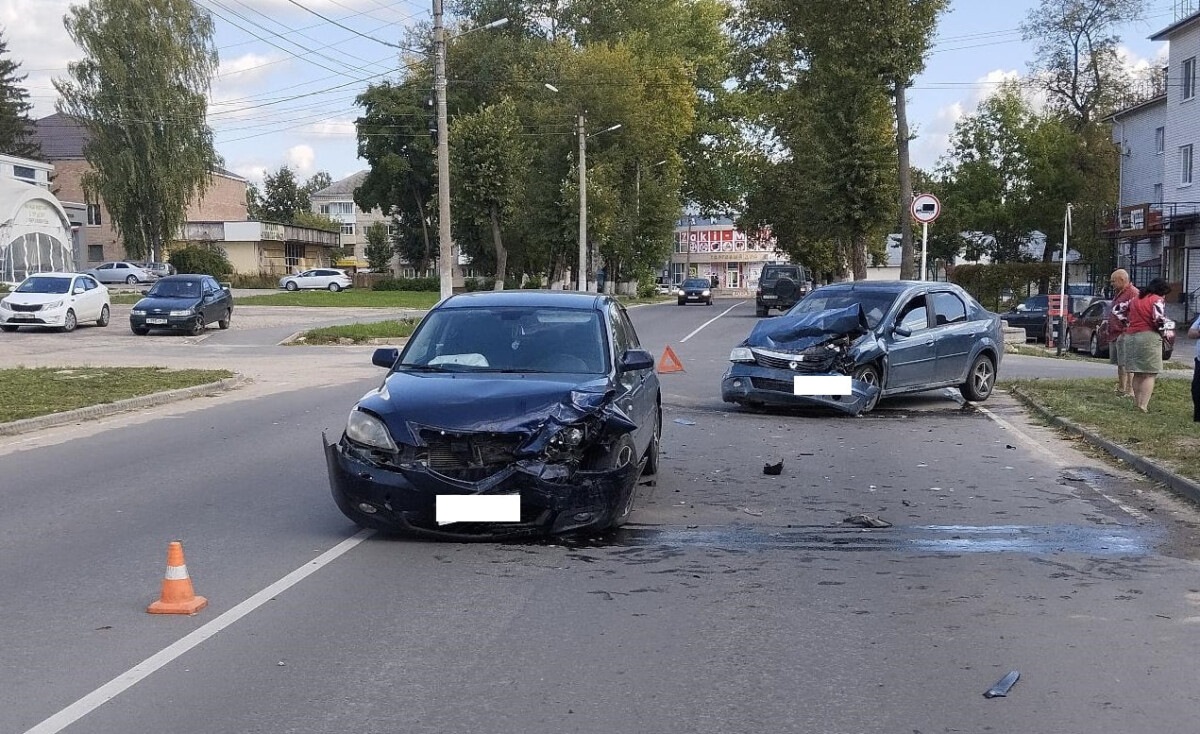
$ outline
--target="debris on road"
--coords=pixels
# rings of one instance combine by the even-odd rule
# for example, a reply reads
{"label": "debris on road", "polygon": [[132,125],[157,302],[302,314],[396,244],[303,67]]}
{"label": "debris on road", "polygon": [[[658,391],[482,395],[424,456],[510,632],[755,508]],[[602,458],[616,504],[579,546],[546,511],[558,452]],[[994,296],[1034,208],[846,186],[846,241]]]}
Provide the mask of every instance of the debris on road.
{"label": "debris on road", "polygon": [[983,694],[987,698],[1006,697],[1013,686],[1018,680],[1020,676],[1020,672],[1015,670],[1010,672]]}
{"label": "debris on road", "polygon": [[852,524],[867,528],[883,528],[892,527],[892,523],[868,514],[858,514],[845,518],[842,523]]}
{"label": "debris on road", "polygon": [[766,464],[763,468],[763,474],[774,476],[782,474],[783,462],[782,460],[775,464]]}
{"label": "debris on road", "polygon": [[674,423],[681,425],[688,426],[692,426],[696,425],[696,422],[681,418],[674,419]]}
{"label": "debris on road", "polygon": [[746,514],[757,517],[760,517],[764,515],[764,512],[760,510],[752,510],[749,508],[744,508],[743,511]]}

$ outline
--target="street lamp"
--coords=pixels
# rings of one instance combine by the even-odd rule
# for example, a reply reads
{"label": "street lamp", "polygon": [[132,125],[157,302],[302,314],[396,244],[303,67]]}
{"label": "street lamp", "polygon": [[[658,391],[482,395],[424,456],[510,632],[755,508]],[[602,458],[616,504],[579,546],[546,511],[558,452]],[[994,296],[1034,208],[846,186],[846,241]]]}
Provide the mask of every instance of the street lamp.
{"label": "street lamp", "polygon": [[[453,294],[453,278],[454,268],[451,235],[448,130],[446,91],[447,86],[445,65],[446,39],[443,23],[443,0],[432,0],[434,44],[434,84],[437,113],[437,154],[440,298],[444,299]],[[506,17],[457,35],[461,36],[475,31],[502,26],[509,21]]]}
{"label": "street lamp", "polygon": [[586,133],[586,121],[584,113],[580,112],[578,116],[579,158],[580,215],[579,222],[579,240],[578,244],[579,252],[578,275],[579,290],[587,292],[587,192],[586,169],[586,138],[617,130],[623,126],[619,123],[590,135]]}

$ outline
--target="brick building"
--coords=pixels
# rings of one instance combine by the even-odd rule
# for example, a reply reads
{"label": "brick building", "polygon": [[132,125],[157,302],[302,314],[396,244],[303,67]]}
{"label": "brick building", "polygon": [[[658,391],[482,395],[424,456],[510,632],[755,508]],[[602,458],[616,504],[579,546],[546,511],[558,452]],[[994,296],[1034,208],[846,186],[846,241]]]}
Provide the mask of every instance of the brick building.
{"label": "brick building", "polygon": [[[86,256],[79,267],[90,267],[103,261],[124,259],[126,254],[112,219],[101,200],[89,201],[82,188],[82,175],[91,168],[82,153],[88,135],[84,127],[74,120],[62,114],[55,114],[35,121],[33,138],[41,147],[44,160],[55,167],[50,189],[60,200],[83,203],[85,212]],[[202,196],[188,207],[186,221],[245,221],[247,217],[246,197],[247,181],[234,173],[215,167],[210,175],[210,185]]]}

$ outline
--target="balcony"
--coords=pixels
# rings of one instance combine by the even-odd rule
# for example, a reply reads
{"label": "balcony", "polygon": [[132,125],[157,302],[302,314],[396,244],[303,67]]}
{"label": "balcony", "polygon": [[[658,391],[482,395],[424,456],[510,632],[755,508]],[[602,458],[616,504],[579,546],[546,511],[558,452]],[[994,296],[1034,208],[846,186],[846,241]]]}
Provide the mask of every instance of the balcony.
{"label": "balcony", "polygon": [[1143,237],[1185,230],[1194,224],[1200,216],[1200,202],[1162,202],[1158,203],[1146,203],[1123,207],[1109,215],[1104,226],[1103,233],[1110,238]]}

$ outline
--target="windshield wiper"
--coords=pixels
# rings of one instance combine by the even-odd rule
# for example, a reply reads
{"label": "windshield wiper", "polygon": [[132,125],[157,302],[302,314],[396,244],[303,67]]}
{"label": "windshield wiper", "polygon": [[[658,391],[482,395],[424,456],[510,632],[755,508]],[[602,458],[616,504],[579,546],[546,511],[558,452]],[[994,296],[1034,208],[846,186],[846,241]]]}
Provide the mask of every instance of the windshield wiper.
{"label": "windshield wiper", "polygon": [[394,369],[405,369],[414,371],[431,372],[452,372],[441,365],[439,365],[404,363],[394,365]]}

